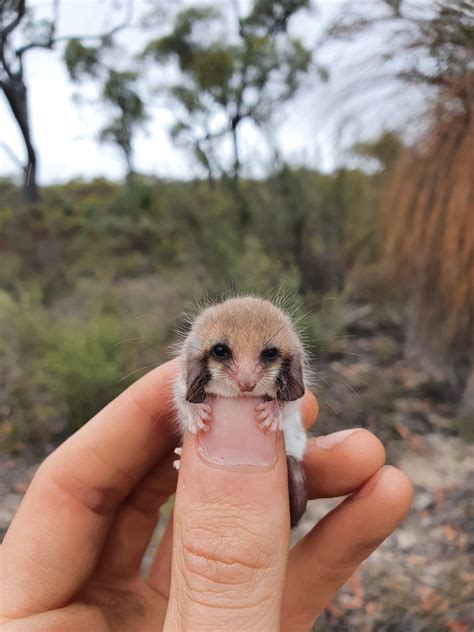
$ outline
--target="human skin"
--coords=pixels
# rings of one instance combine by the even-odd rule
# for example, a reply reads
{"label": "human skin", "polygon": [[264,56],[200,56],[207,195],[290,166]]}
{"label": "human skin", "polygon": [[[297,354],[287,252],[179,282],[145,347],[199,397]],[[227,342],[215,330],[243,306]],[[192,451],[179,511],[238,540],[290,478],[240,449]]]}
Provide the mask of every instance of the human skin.
{"label": "human skin", "polygon": [[[385,455],[381,441],[363,428],[310,439],[304,463],[310,498],[352,495],[315,526],[298,544],[288,551],[289,529],[285,454],[281,439],[275,441],[275,459],[269,467],[219,467],[202,457],[198,439],[188,436],[185,440],[178,487],[177,475],[172,466],[175,438],[172,403],[172,385],[178,370],[175,360],[153,370],[122,393],[49,456],[39,468],[0,547],[0,621],[5,632],[68,632],[119,630],[134,632],[157,630],[209,630],[306,631],[339,588],[373,550],[397,527],[410,506],[413,486],[403,473],[392,467],[384,467]],[[160,508],[176,490],[175,508],[146,578],[140,574],[141,561],[158,520]],[[317,401],[307,392],[303,404],[305,425],[310,426],[317,415]]]}

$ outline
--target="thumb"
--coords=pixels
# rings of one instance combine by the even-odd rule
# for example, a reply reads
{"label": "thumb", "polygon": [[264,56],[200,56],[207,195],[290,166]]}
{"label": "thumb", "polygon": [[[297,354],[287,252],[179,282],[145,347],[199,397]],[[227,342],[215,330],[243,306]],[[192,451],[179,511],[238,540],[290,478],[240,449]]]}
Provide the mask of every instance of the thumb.
{"label": "thumb", "polygon": [[255,421],[255,406],[261,401],[254,398],[214,398],[210,432],[197,435],[186,435],[175,502],[172,571],[169,603],[164,630],[258,630],[264,632],[279,629],[281,599],[287,562],[289,535],[288,490],[286,462],[281,433],[264,434]]}

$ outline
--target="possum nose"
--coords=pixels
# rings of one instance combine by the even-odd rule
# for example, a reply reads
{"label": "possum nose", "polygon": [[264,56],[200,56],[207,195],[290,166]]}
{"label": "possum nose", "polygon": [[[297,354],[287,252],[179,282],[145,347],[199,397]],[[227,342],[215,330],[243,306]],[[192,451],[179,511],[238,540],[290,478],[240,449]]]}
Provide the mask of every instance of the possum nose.
{"label": "possum nose", "polygon": [[257,382],[253,381],[242,380],[237,383],[241,392],[251,392],[255,389],[256,383]]}

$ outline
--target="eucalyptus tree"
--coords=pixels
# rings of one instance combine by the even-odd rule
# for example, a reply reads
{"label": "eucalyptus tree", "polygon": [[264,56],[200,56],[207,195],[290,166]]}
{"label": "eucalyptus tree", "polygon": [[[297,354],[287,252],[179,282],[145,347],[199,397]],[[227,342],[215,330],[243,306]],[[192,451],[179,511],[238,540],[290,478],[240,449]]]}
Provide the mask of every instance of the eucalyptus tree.
{"label": "eucalyptus tree", "polygon": [[[26,154],[26,159],[24,165],[20,159],[15,159],[22,167],[24,175],[23,186],[24,198],[26,202],[33,202],[38,198],[37,175],[38,151],[34,144],[29,105],[29,94],[25,70],[26,54],[35,49],[52,50],[71,39],[71,36],[58,34],[58,27],[62,0],[51,0],[51,16],[44,19],[39,17],[33,7],[25,0],[1,0],[0,5],[0,88],[5,97],[24,143]],[[100,43],[111,39],[119,31],[127,27],[131,22],[133,11],[133,0],[127,0],[126,3],[119,2],[116,8],[123,13],[122,19],[112,28],[100,34],[86,34],[74,37],[76,41],[93,40]],[[14,157],[13,151],[6,147],[10,156]]]}
{"label": "eucalyptus tree", "polygon": [[[139,72],[130,68],[131,55],[122,53],[112,40],[103,40],[96,45],[88,46],[76,39],[71,39],[66,47],[64,58],[71,80],[76,83],[92,79],[98,85],[98,91],[96,103],[106,110],[106,121],[100,129],[98,138],[100,142],[112,144],[122,153],[126,166],[128,181],[134,172],[133,147],[133,140],[136,133],[144,124],[148,117],[144,100],[141,98],[138,87],[140,76]],[[125,59],[125,66],[119,68],[116,59],[120,58],[123,65]]]}
{"label": "eucalyptus tree", "polygon": [[[218,7],[213,3],[187,7],[178,12],[168,33],[148,42],[143,53],[144,58],[163,64],[170,64],[179,71],[178,78],[168,89],[174,103],[176,122],[171,132],[175,140],[192,147],[196,157],[206,170],[210,180],[224,174],[231,174],[238,183],[241,167],[240,129],[244,121],[250,121],[260,127],[270,120],[277,109],[294,96],[311,65],[311,54],[301,40],[289,34],[288,25],[297,13],[309,7],[309,0],[254,0],[246,14],[241,15],[237,1]],[[219,153],[219,149],[225,141],[231,141],[232,159],[230,166]]]}

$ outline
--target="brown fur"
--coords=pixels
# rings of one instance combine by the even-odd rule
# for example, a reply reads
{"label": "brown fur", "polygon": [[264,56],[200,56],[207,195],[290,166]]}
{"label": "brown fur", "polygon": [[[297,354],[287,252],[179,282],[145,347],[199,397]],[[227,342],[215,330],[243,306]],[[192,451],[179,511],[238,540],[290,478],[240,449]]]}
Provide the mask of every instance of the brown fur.
{"label": "brown fur", "polygon": [[[233,298],[207,308],[196,319],[184,344],[182,352],[188,367],[187,383],[189,395],[188,401],[198,402],[207,383],[210,389],[217,380],[231,382],[229,375],[238,368],[251,374],[259,380],[266,379],[268,384],[274,389],[270,392],[260,393],[286,401],[297,399],[304,394],[303,373],[302,368],[304,351],[290,318],[278,307],[265,299],[250,297]],[[212,355],[212,347],[217,343],[225,343],[232,350],[232,359],[226,363],[219,362]],[[260,359],[261,351],[268,347],[277,347],[279,352],[277,360],[265,366]],[[196,384],[200,385],[202,391],[196,396]],[[204,372],[207,372],[208,380],[203,379]]]}
{"label": "brown fur", "polygon": [[242,356],[251,355],[256,348],[260,349],[269,344],[277,346],[285,353],[297,351],[302,352],[301,344],[295,332],[290,318],[278,307],[266,300],[255,297],[249,297],[233,298],[208,308],[196,319],[193,329],[203,341],[205,345],[210,346],[217,340],[225,340],[231,348],[237,349]]}

